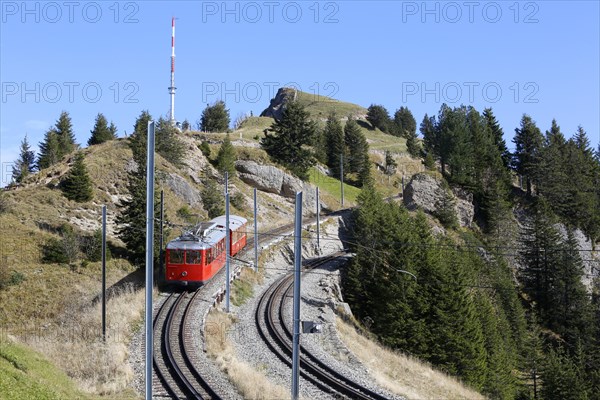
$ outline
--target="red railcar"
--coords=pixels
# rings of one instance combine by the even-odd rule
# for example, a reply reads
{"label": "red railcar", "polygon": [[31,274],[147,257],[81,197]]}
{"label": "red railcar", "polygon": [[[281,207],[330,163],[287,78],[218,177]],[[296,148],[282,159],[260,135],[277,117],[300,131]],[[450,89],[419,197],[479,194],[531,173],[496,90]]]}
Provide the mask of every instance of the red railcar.
{"label": "red railcar", "polygon": [[[168,243],[166,247],[166,254],[165,279],[167,283],[188,286],[200,286],[209,281],[226,263],[225,253],[226,245],[225,216],[220,216],[197,226],[194,231],[186,233]],[[246,230],[247,220],[241,216],[230,215],[229,227],[230,231],[230,253],[232,257],[246,245],[247,239]]]}

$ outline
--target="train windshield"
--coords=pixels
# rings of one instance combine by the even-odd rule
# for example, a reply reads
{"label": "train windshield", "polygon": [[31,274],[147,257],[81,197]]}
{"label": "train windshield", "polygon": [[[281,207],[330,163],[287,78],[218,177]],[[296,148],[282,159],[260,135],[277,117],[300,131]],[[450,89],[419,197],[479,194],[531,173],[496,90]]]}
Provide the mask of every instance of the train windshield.
{"label": "train windshield", "polygon": [[186,253],[186,264],[201,264],[201,255],[200,251],[190,250],[189,249]]}
{"label": "train windshield", "polygon": [[169,253],[169,262],[173,264],[183,264],[184,260],[184,251],[180,250],[170,250]]}

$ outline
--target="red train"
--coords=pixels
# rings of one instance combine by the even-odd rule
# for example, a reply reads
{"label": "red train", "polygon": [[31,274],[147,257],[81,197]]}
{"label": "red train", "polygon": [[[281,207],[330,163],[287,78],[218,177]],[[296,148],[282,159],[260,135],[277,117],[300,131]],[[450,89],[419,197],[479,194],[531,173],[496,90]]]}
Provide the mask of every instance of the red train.
{"label": "red train", "polygon": [[[221,216],[200,224],[192,231],[185,233],[181,236],[169,242],[166,247],[166,254],[165,279],[167,284],[179,284],[185,286],[201,286],[211,279],[225,264],[226,234],[225,228],[226,222],[225,216]],[[240,216],[230,215],[229,227],[230,231],[230,244],[231,256],[237,254],[247,243],[246,225],[248,220]]]}

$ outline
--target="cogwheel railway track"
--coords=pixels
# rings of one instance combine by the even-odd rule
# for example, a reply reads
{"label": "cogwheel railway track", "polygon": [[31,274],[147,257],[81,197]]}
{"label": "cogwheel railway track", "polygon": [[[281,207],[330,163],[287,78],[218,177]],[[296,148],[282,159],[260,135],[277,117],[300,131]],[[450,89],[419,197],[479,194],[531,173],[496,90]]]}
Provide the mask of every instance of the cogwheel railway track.
{"label": "cogwheel railway track", "polygon": [[217,399],[221,398],[208,381],[204,379],[194,366],[192,359],[193,353],[190,348],[191,338],[190,313],[194,302],[199,292],[199,290],[192,294],[184,292],[178,295],[174,293],[167,298],[159,310],[153,324],[155,334],[160,340],[155,341],[154,358],[153,363],[155,372],[162,387],[156,391],[157,395],[162,392],[166,396],[177,399]]}
{"label": "cogwheel railway track", "polygon": [[[290,273],[277,281],[262,296],[256,309],[255,318],[259,333],[261,337],[270,349],[274,353],[286,364],[291,367],[292,363],[292,335],[291,330],[284,321],[284,306],[290,297],[290,292],[293,286],[293,274]],[[355,382],[334,370],[314,356],[301,346],[300,365],[300,373],[302,377],[324,391],[336,395],[341,395],[353,399],[383,400],[387,398]],[[312,269],[331,261],[341,256],[344,253],[339,253],[326,257],[320,258],[306,264],[306,268]]]}

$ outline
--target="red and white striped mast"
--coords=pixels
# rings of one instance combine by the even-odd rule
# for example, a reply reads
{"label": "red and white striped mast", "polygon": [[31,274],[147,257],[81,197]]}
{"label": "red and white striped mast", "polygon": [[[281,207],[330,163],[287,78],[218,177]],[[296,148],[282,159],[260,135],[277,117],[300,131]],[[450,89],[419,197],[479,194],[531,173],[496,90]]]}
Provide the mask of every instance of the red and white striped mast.
{"label": "red and white striped mast", "polygon": [[175,17],[172,17],[172,39],[171,70],[171,84],[169,88],[170,100],[170,121],[174,126],[176,125],[175,114],[175,93],[176,91],[174,74],[175,68]]}

